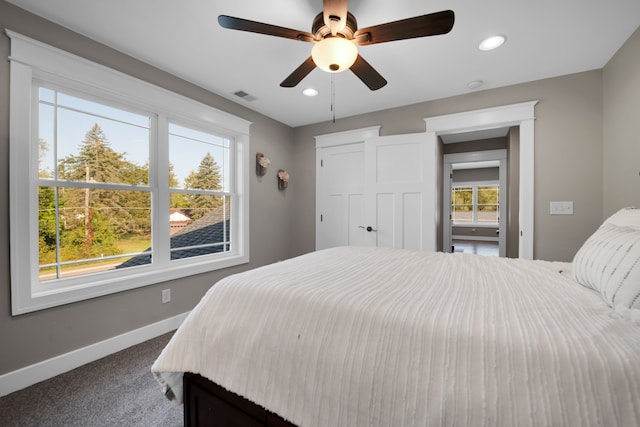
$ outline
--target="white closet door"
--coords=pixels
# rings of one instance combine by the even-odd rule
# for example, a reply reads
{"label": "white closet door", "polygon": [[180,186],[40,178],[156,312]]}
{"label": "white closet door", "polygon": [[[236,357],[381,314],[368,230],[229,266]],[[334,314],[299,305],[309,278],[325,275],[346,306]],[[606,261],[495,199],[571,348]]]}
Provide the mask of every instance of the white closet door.
{"label": "white closet door", "polygon": [[317,200],[320,205],[318,221],[316,227],[316,249],[322,249],[339,246],[369,246],[375,244],[375,238],[358,227],[364,223],[365,159],[364,142],[345,145],[322,148],[317,164],[318,169],[316,191],[318,191]]}
{"label": "white closet door", "polygon": [[379,246],[423,250],[436,250],[436,179],[438,168],[436,158],[436,147],[429,147],[426,133],[366,138],[364,142],[319,147],[316,164],[317,170],[316,197],[318,218],[316,224],[316,250],[339,246]]}
{"label": "white closet door", "polygon": [[436,173],[435,147],[428,149],[426,134],[410,134],[402,135],[378,137],[365,140],[365,213],[366,217],[365,232],[369,226],[377,246],[422,250],[435,250],[435,194],[436,189],[435,180]]}

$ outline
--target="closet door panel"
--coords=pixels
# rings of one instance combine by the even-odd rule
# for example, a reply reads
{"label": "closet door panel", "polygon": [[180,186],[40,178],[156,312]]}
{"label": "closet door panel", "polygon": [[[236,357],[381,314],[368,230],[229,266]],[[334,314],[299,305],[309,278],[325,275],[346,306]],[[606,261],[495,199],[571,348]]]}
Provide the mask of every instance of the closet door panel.
{"label": "closet door panel", "polygon": [[317,175],[318,182],[316,186],[319,217],[316,226],[316,249],[323,249],[331,247],[353,245],[361,246],[375,244],[372,238],[363,234],[359,227],[364,221],[364,144],[360,143],[323,148],[320,152]]}
{"label": "closet door panel", "polygon": [[436,174],[435,148],[430,148],[425,134],[409,134],[371,138],[365,141],[365,192],[367,224],[376,230],[377,246],[422,250],[435,250],[435,216],[437,207],[435,202]]}

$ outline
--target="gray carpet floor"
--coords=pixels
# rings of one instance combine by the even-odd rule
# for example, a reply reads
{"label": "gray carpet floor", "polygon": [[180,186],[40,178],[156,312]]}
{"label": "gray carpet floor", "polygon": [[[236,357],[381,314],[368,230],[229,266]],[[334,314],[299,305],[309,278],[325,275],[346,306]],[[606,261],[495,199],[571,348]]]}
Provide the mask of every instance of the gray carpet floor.
{"label": "gray carpet floor", "polygon": [[167,400],[150,370],[152,364],[171,337],[172,332],[119,352],[71,371],[0,398],[0,426],[86,426],[90,427],[111,426],[183,426],[183,407],[174,404]]}

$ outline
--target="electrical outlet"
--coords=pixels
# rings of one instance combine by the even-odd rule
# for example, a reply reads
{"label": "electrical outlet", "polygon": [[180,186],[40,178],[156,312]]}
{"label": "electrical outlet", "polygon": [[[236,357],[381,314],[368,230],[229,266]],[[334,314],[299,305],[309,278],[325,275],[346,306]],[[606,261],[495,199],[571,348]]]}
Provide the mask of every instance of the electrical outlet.
{"label": "electrical outlet", "polygon": [[162,291],[162,303],[169,303],[171,300],[171,290],[169,289],[165,289],[163,290]]}

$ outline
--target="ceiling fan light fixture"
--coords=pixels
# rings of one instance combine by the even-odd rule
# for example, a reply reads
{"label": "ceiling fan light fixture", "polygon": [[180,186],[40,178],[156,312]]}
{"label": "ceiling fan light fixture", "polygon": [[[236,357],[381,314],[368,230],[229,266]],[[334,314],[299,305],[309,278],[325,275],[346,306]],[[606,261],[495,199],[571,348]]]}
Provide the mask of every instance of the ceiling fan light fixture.
{"label": "ceiling fan light fixture", "polygon": [[358,29],[357,20],[348,10],[348,0],[323,0],[323,11],[318,13],[312,23],[312,32],[307,32],[226,15],[218,15],[218,23],[224,28],[249,32],[301,41],[314,43],[310,56],[280,83],[281,87],[290,88],[295,87],[316,68],[331,73],[341,72],[350,69],[370,90],[375,91],[385,86],[387,82],[358,52],[357,46],[362,46],[380,43],[446,34],[452,30],[455,20],[455,14],[451,9],[399,20],[364,28]]}
{"label": "ceiling fan light fixture", "polygon": [[495,35],[487,38],[482,41],[478,47],[481,51],[487,51],[495,49],[503,45],[506,41],[506,37],[502,35]]}
{"label": "ceiling fan light fixture", "polygon": [[356,46],[353,42],[341,37],[327,37],[319,42],[315,43],[312,49],[311,55],[316,66],[325,71],[331,73],[335,73],[345,71],[351,67],[355,61],[358,55],[358,51]]}

